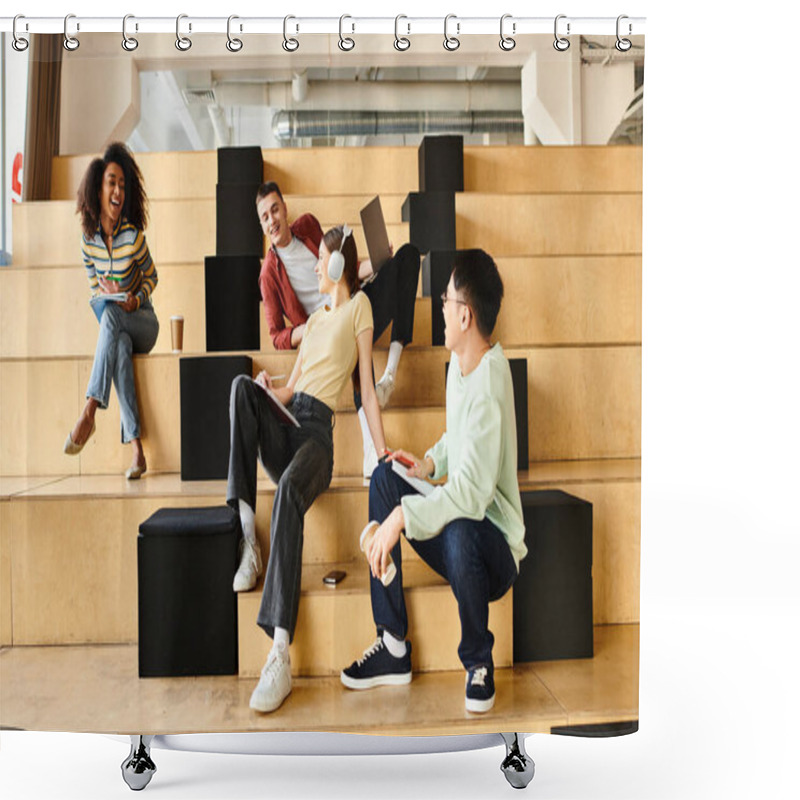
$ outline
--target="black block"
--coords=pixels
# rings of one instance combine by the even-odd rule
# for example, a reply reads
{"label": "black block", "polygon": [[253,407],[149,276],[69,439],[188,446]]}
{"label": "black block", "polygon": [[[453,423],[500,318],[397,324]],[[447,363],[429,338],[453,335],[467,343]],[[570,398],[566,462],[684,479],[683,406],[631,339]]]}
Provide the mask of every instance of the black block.
{"label": "black block", "polygon": [[[517,470],[527,470],[529,466],[528,433],[528,398],[527,375],[527,359],[523,358],[508,359],[511,373],[514,398],[515,418],[517,445]],[[448,361],[445,365],[445,386],[450,365]]]}
{"label": "black block", "polygon": [[216,252],[217,256],[236,255],[251,255],[261,258],[263,254],[264,242],[256,208],[256,195],[260,184],[226,184],[218,183],[216,189]]}
{"label": "black block", "polygon": [[409,223],[409,241],[416,246],[422,254],[434,250],[455,250],[456,240],[455,194],[451,191],[436,191],[438,192],[409,193],[403,204],[401,212],[402,220]]}
{"label": "black block", "polygon": [[593,654],[592,545],[592,504],[562,491],[523,491],[522,499],[528,554],[520,563],[520,571],[513,590],[513,662],[581,658],[591,658]]}
{"label": "black block", "polygon": [[139,676],[147,677],[238,674],[238,638],[237,601],[231,585],[238,565],[240,529],[238,516],[230,507],[161,509],[140,525],[137,544],[138,580]]}
{"label": "black block", "polygon": [[425,136],[418,150],[419,192],[442,191],[464,191],[463,144],[463,135],[447,135],[445,136]]}
{"label": "black block", "polygon": [[218,183],[228,183],[255,184],[260,185],[263,181],[263,161],[261,148],[256,146],[246,147],[225,147],[217,149],[218,161]]}
{"label": "black block", "polygon": [[252,376],[252,360],[248,355],[180,358],[181,447],[181,480],[211,480],[227,478],[230,443],[229,401],[231,385],[235,377],[242,374]]}
{"label": "black block", "polygon": [[257,256],[208,256],[205,260],[205,288],[206,348],[207,352],[221,352],[260,349],[260,315],[259,311],[260,293],[258,281],[261,266]]}

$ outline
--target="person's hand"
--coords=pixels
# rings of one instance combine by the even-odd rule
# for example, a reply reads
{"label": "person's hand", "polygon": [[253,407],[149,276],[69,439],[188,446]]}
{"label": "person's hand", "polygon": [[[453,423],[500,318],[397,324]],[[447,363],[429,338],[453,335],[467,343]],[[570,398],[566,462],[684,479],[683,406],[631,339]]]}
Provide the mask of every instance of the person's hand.
{"label": "person's hand", "polygon": [[105,276],[98,275],[98,282],[102,293],[107,294],[113,294],[119,292],[119,287],[117,283],[104,277]]}
{"label": "person's hand", "polygon": [[412,466],[406,469],[406,476],[422,479],[427,479],[433,472],[433,468],[431,463],[431,459],[427,458],[423,460],[418,459],[415,455],[406,451],[398,449],[393,452],[387,460],[392,461],[397,461],[402,464],[399,459],[411,462]]}
{"label": "person's hand", "polygon": [[303,340],[306,327],[305,323],[292,327],[291,338],[291,343],[292,347],[298,347]]}
{"label": "person's hand", "polygon": [[269,374],[266,370],[262,370],[255,378],[255,382],[259,385],[264,389],[273,389],[272,380]]}
{"label": "person's hand", "polygon": [[394,251],[393,242],[392,244],[390,241],[389,246],[390,257],[393,257],[394,253]]}
{"label": "person's hand", "polygon": [[137,309],[138,305],[136,297],[132,293],[127,293],[126,301],[117,301],[117,304],[121,306],[123,310],[129,313],[134,311]]}
{"label": "person's hand", "polygon": [[370,566],[371,574],[379,581],[388,567],[390,554],[392,550],[398,542],[405,523],[401,506],[397,506],[376,531],[367,547],[366,554]]}

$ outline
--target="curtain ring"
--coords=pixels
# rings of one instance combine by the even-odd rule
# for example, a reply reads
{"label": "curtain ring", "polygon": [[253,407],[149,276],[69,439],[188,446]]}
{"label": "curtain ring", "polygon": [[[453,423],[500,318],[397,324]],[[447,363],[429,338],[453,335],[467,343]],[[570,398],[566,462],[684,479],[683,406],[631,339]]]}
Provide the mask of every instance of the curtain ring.
{"label": "curtain ring", "polygon": [[[355,45],[355,41],[349,37],[343,37],[343,23],[345,19],[352,19],[351,15],[345,14],[340,17],[339,22],[339,39],[338,46],[343,51],[348,52],[354,49]],[[353,32],[354,30],[354,23],[353,25]]]}
{"label": "curtain ring", "polygon": [[[500,20],[500,40],[499,45],[500,49],[508,52],[514,49],[516,42],[512,37],[504,35],[504,23],[506,19],[512,18],[512,14],[504,14]],[[515,23],[512,23],[512,32],[515,32]]]}
{"label": "curtain ring", "polygon": [[[616,27],[616,38],[617,40],[615,44],[616,49],[620,52],[626,52],[631,49],[632,45],[631,41],[628,39],[624,39],[620,37],[620,22],[624,19],[630,19],[625,15],[621,15],[617,18]],[[629,27],[629,33],[630,31],[630,25]]]}
{"label": "curtain ring", "polygon": [[[409,39],[405,37],[400,37],[398,32],[399,22],[400,19],[407,19],[407,16],[402,14],[395,17],[395,32],[394,30],[395,37],[394,46],[396,50],[403,52],[409,49],[411,45],[411,43]],[[408,27],[410,33],[410,25]]]}
{"label": "curtain ring", "polygon": [[[566,19],[566,15],[561,14],[556,16],[554,24],[554,37],[555,37],[553,46],[557,51],[562,52],[566,51],[569,47],[570,43],[568,39],[559,36],[558,31],[558,23],[560,19]],[[567,33],[569,36],[569,23],[567,23]]]}
{"label": "curtain ring", "polygon": [[[180,32],[180,23],[182,19],[188,18],[188,14],[179,14],[176,19],[176,38],[175,45],[178,50],[182,52],[188,51],[192,47],[192,42],[190,38],[182,36]],[[189,29],[191,32],[191,23]]]}
{"label": "curtain ring", "polygon": [[240,18],[236,15],[232,15],[228,17],[227,26],[227,38],[226,47],[231,53],[239,52],[243,47],[243,43],[241,39],[231,36],[231,24],[232,20]]}
{"label": "curtain ring", "polygon": [[295,52],[299,47],[299,40],[287,36],[287,21],[296,19],[293,15],[288,15],[284,18],[283,27],[283,36],[284,40],[282,44],[283,49],[288,52]]}
{"label": "curtain ring", "polygon": [[127,21],[134,18],[133,14],[128,14],[123,17],[122,30],[122,41],[121,45],[124,50],[131,52],[137,49],[139,43],[136,38],[128,36],[126,31]]}
{"label": "curtain ring", "polygon": [[12,36],[13,34],[12,46],[16,52],[23,52],[29,47],[29,40],[22,37],[17,33],[17,24],[19,19],[25,19],[24,15],[17,15],[13,17]]}
{"label": "curtain ring", "polygon": [[[445,17],[444,24],[444,36],[443,47],[450,52],[456,51],[460,45],[460,40],[456,37],[450,37],[448,34],[448,23],[450,19],[457,18],[455,14],[449,14]],[[457,22],[456,30],[457,34],[460,26]]]}
{"label": "curtain ring", "polygon": [[[77,50],[80,45],[80,43],[78,39],[69,35],[68,30],[68,23],[70,19],[76,19],[76,14],[66,14],[64,21],[64,36],[63,45],[64,49],[70,52]],[[79,29],[79,27],[76,22],[76,29]]]}

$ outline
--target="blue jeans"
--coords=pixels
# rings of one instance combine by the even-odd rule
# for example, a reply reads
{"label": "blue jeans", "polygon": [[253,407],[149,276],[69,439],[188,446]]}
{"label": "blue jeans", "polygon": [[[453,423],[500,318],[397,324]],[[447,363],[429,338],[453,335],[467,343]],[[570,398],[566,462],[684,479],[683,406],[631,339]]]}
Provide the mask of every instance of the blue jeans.
{"label": "blue jeans", "polygon": [[[449,582],[457,601],[461,626],[461,639],[458,650],[459,657],[466,670],[481,666],[491,667],[494,638],[488,627],[489,603],[503,596],[517,578],[517,568],[507,542],[501,531],[486,518],[479,521],[460,518],[449,522],[435,538],[420,541],[408,539],[409,543],[425,562]],[[373,615],[379,634],[383,629],[400,639],[406,638],[408,625],[402,582],[401,546],[399,540],[391,554],[397,569],[397,576],[388,587],[370,575],[370,581]],[[379,465],[372,475],[369,494],[369,517],[383,523],[404,495],[415,494],[416,490],[394,472],[389,463]]]}
{"label": "blue jeans", "polygon": [[105,303],[100,318],[100,328],[92,370],[86,393],[86,398],[94,398],[102,409],[107,409],[112,381],[115,386],[120,406],[121,432],[122,443],[126,443],[140,437],[139,413],[135,387],[132,354],[137,353],[147,353],[151,351],[158,336],[159,324],[150,301],[145,301],[137,311],[127,312],[114,302]]}

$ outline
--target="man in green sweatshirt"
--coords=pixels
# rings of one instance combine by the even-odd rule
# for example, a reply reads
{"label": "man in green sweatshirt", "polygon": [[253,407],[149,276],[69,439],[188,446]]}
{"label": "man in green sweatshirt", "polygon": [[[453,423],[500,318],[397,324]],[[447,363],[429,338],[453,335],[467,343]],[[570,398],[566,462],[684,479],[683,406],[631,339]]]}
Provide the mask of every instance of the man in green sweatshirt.
{"label": "man in green sweatshirt", "polygon": [[[352,689],[411,682],[410,642],[406,641],[408,623],[403,593],[400,537],[403,533],[420,557],[448,581],[457,600],[462,629],[458,655],[467,672],[465,707],[470,712],[488,712],[495,699],[492,653],[494,638],[488,627],[488,603],[505,595],[517,576],[519,561],[525,556],[524,527],[517,475],[516,429],[511,372],[501,346],[490,341],[503,295],[503,284],[493,259],[480,249],[459,253],[442,303],[445,323],[445,346],[452,352],[446,390],[446,432],[422,459],[399,449],[372,474],[369,498],[369,518],[381,524],[365,549],[371,570],[371,601],[379,638],[340,676],[344,685]],[[447,476],[447,482],[423,496],[387,463],[400,457],[413,463],[405,472],[409,477],[438,479]],[[381,579],[388,568],[390,554],[398,574],[385,587]]]}

